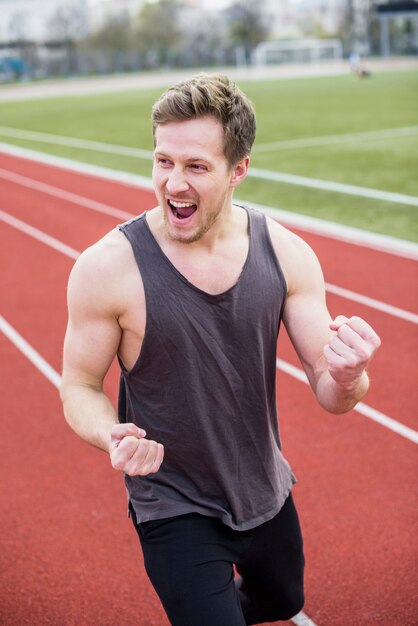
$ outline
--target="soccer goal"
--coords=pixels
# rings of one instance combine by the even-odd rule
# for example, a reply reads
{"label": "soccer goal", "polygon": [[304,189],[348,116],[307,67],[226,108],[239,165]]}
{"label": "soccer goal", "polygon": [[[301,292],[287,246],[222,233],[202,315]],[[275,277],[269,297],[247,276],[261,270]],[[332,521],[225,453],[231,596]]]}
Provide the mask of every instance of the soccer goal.
{"label": "soccer goal", "polygon": [[340,60],[343,56],[343,50],[341,41],[337,39],[302,39],[304,40],[284,41],[269,41],[260,43],[253,51],[252,59],[253,65],[260,66],[265,66],[269,64],[286,63],[295,63],[318,62],[325,60]]}

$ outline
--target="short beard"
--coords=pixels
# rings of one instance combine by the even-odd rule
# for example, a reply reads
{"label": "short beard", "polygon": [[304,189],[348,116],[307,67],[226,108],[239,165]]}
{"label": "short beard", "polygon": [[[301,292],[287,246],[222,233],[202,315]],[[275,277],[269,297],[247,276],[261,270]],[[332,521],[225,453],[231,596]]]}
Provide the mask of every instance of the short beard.
{"label": "short beard", "polygon": [[170,239],[179,243],[190,244],[195,242],[201,239],[212,227],[216,221],[222,211],[222,207],[218,212],[210,215],[205,223],[198,228],[195,232],[187,236],[171,234],[169,224],[166,216],[164,212],[164,221],[165,229],[167,234]]}

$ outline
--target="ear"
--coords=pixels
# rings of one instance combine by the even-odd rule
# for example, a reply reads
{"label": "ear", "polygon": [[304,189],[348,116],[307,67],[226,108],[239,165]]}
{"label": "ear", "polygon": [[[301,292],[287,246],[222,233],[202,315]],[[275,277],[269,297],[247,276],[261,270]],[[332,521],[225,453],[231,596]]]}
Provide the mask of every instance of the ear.
{"label": "ear", "polygon": [[237,187],[246,177],[248,173],[250,161],[250,157],[246,156],[237,163],[232,169],[230,184],[229,187],[233,188]]}

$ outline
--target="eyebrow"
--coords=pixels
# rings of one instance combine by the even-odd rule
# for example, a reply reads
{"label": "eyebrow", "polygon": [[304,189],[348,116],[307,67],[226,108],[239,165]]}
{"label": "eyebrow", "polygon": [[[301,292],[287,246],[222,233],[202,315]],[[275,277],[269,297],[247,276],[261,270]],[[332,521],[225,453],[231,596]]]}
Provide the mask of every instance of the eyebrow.
{"label": "eyebrow", "polygon": [[[205,157],[197,156],[193,156],[188,158],[187,158],[185,162],[188,163],[203,162],[201,163],[211,164],[211,161],[208,161]],[[154,156],[159,156],[172,160],[172,158],[168,154],[164,152],[159,150],[155,150],[154,152]]]}

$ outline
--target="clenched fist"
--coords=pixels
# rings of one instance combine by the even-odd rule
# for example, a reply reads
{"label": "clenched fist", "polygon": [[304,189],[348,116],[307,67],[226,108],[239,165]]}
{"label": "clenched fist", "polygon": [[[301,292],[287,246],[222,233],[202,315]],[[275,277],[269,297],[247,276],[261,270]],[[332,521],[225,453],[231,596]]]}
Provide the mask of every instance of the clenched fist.
{"label": "clenched fist", "polygon": [[362,319],[355,316],[350,318],[340,315],[331,323],[330,327],[334,334],[329,343],[324,348],[324,353],[328,366],[328,370],[333,379],[344,388],[349,388],[355,385],[380,345],[380,339],[371,326]]}
{"label": "clenched fist", "polygon": [[164,449],[163,445],[152,440],[146,439],[146,432],[132,423],[118,424],[111,428],[111,440],[109,448],[110,457],[113,468],[123,472],[130,476],[145,476],[158,471],[162,463],[164,455]]}

